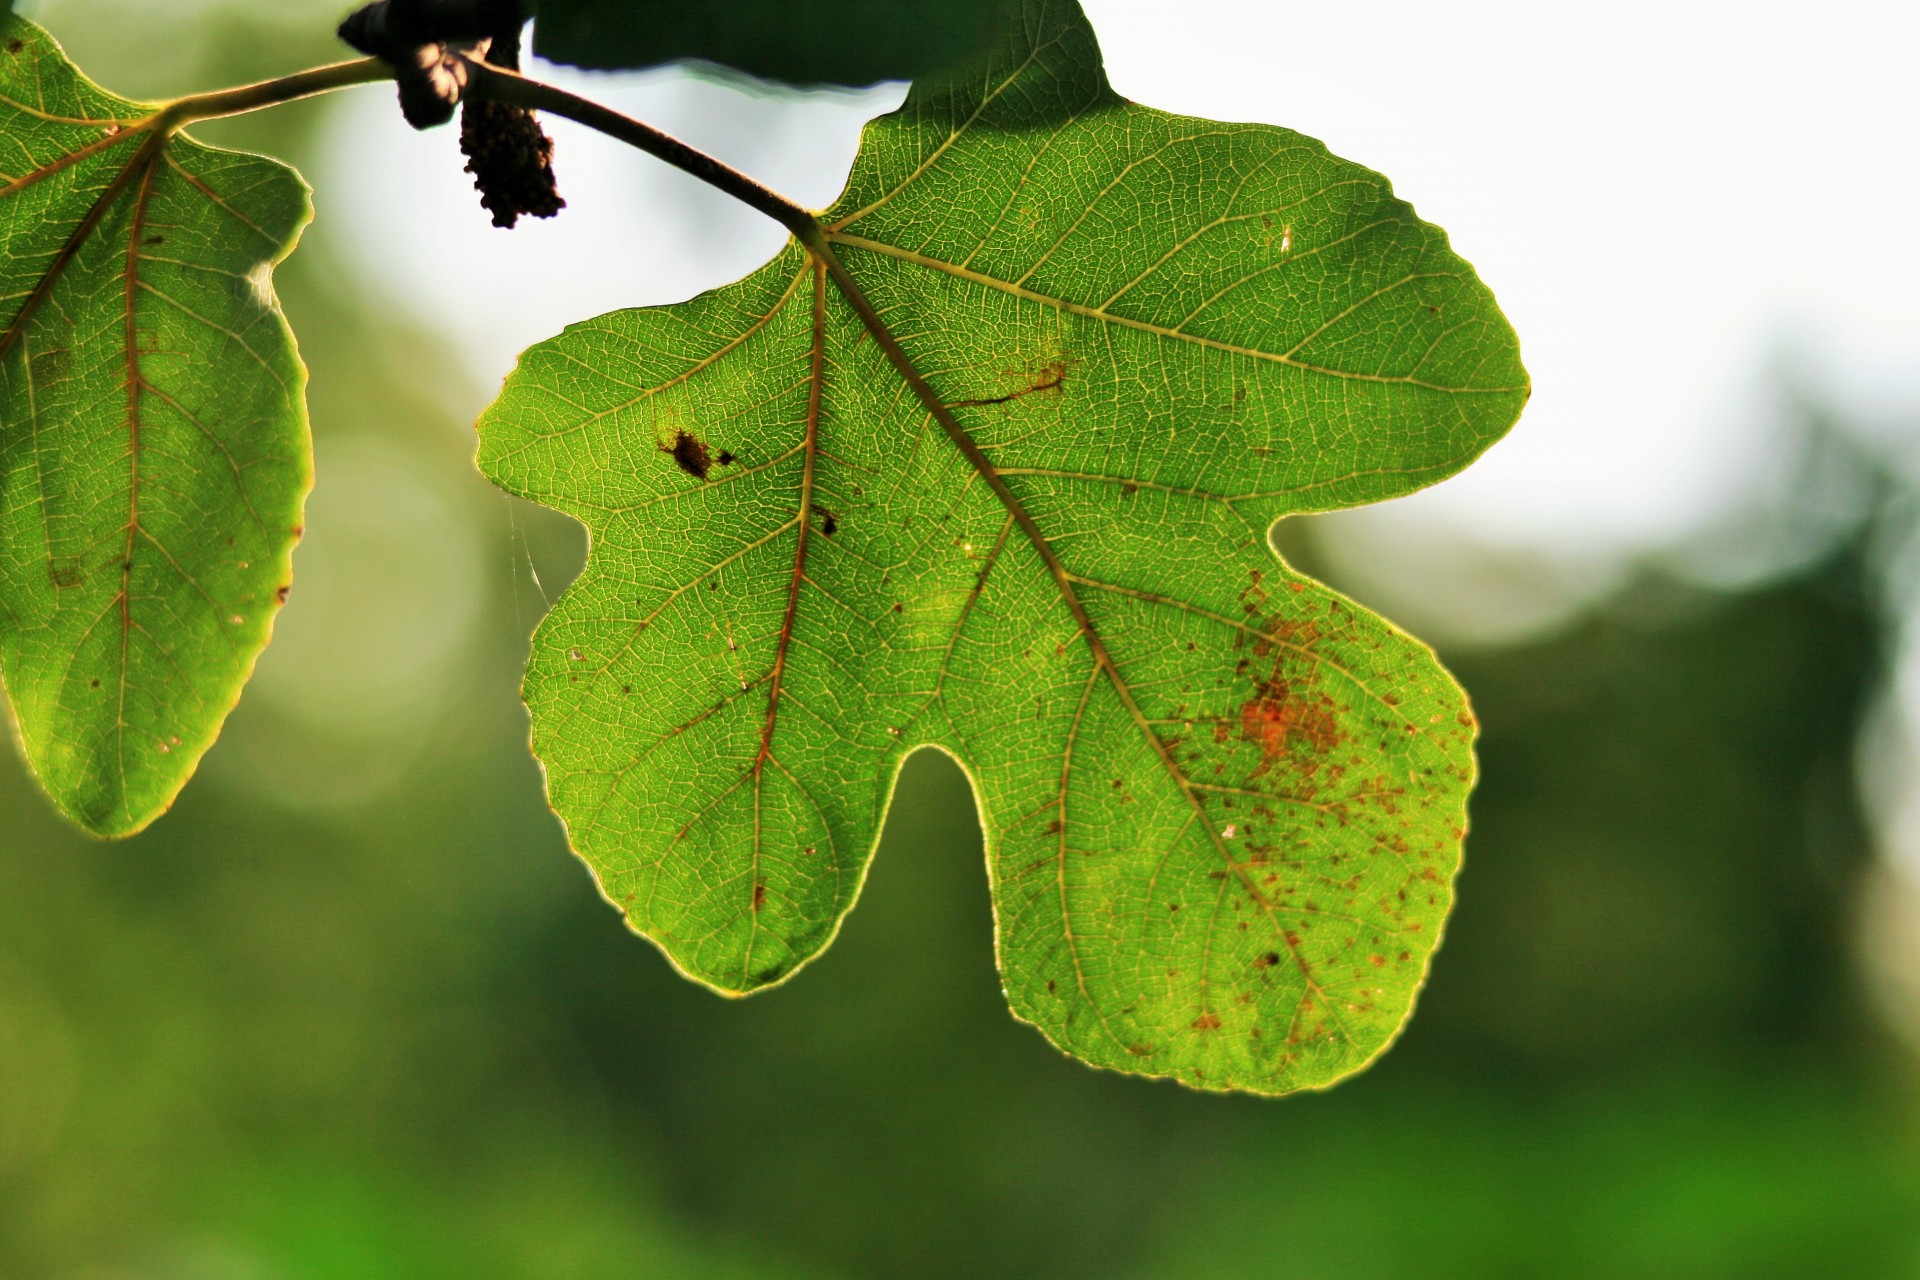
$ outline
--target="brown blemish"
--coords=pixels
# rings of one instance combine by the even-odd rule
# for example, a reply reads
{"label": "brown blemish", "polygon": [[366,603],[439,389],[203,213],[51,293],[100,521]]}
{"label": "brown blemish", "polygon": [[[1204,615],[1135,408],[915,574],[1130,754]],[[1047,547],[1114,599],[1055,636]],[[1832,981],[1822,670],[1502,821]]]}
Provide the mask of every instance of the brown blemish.
{"label": "brown blemish", "polygon": [[1063,357],[1049,361],[1037,370],[1023,375],[1028,384],[1000,396],[958,400],[950,403],[949,408],[994,406],[1006,404],[1033,394],[1059,392],[1064,385],[1071,362]]}
{"label": "brown blemish", "polygon": [[80,559],[76,558],[49,561],[49,572],[52,585],[57,589],[71,589],[81,585],[83,578]]}
{"label": "brown blemish", "polygon": [[22,51],[24,47],[24,43],[21,39],[15,38],[7,42],[6,49],[9,54],[16,54]]}
{"label": "brown blemish", "polygon": [[836,517],[829,511],[824,508],[819,508],[822,518],[821,532],[827,536],[832,536],[837,532],[838,526]]}
{"label": "brown blemish", "polygon": [[763,909],[766,899],[766,891],[764,883],[755,883],[752,898],[752,910],[758,912]]}
{"label": "brown blemish", "polygon": [[275,592],[275,599],[278,604],[283,605],[286,603],[290,595],[290,583],[277,588]]}
{"label": "brown blemish", "polygon": [[51,347],[34,355],[31,362],[31,369],[35,379],[44,382],[58,381],[67,375],[71,367],[71,353],[68,347]]}
{"label": "brown blemish", "polygon": [[659,446],[660,450],[670,455],[683,472],[698,480],[706,480],[713,464],[706,443],[684,430],[678,430],[671,443],[664,443]]}
{"label": "brown blemish", "polygon": [[1127,1045],[1128,1052],[1137,1057],[1151,1056],[1154,1051],[1153,1044],[1143,1042]]}
{"label": "brown blemish", "polygon": [[1297,688],[1278,676],[1257,686],[1257,694],[1242,705],[1239,716],[1242,738],[1258,747],[1262,761],[1253,776],[1262,777],[1278,763],[1300,748],[1319,756],[1339,745],[1343,736],[1328,699]]}
{"label": "brown blemish", "polygon": [[723,449],[714,459],[715,464],[721,466],[730,466],[737,460],[735,455],[729,451]]}
{"label": "brown blemish", "polygon": [[1221,1020],[1217,1014],[1210,1012],[1201,1015],[1190,1024],[1193,1031],[1206,1032],[1218,1029],[1222,1024]]}

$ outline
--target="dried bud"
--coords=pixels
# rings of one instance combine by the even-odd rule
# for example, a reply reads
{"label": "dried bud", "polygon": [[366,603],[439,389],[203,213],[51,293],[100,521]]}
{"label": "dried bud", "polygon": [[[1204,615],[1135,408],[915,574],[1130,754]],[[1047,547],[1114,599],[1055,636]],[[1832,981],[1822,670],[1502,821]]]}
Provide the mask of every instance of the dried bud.
{"label": "dried bud", "polygon": [[554,145],[532,114],[523,108],[498,102],[467,100],[462,112],[461,147],[468,160],[465,170],[474,175],[474,185],[495,226],[511,229],[521,214],[544,218],[553,218],[566,203],[558,193],[551,163]]}

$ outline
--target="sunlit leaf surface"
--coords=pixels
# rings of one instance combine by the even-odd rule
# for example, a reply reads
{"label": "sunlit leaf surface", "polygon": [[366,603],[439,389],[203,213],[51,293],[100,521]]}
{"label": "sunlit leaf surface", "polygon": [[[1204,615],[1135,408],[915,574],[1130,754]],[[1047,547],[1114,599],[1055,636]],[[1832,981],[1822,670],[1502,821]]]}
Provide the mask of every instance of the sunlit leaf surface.
{"label": "sunlit leaf surface", "polygon": [[0,665],[27,760],[56,803],[74,819],[102,835],[134,832],[165,810],[215,737],[268,637],[285,591],[310,469],[301,366],[269,278],[309,216],[306,189],[290,168],[262,158],[213,149],[148,127],[155,110],[109,95],[84,80],[45,33],[23,19],[0,16]]}
{"label": "sunlit leaf surface", "polygon": [[578,516],[594,536],[588,569],[537,632],[526,688],[552,801],[609,898],[689,976],[730,994],[778,983],[826,946],[858,894],[900,760],[923,743],[950,750],[973,775],[987,837],[1003,983],[1015,1012],[1085,1061],[1202,1086],[1276,1092],[1328,1085],[1381,1053],[1407,1017],[1450,906],[1474,769],[1466,699],[1425,646],[1280,562],[1266,538],[1276,518],[1403,495],[1460,469],[1509,429],[1528,393],[1514,337],[1475,274],[1375,175],[1284,129],[1179,118],[1123,102],[1106,87],[1092,34],[1072,3],[1034,0],[990,62],[917,86],[902,111],[871,124],[846,194],[826,218],[844,264],[1014,497],[999,498],[887,361],[833,284],[796,244],[741,283],[676,306],[611,313],[530,350],[482,425],[482,466],[501,486]]}

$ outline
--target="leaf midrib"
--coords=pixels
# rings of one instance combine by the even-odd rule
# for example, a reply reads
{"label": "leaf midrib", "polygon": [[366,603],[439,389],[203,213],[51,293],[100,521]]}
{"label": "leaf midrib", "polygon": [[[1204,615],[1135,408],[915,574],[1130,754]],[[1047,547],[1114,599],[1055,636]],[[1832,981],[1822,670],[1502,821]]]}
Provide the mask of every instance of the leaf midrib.
{"label": "leaf midrib", "polygon": [[[842,238],[820,227],[808,246],[900,376],[985,483],[992,489],[1043,563],[1094,657],[1096,672],[1104,672],[1109,686],[1191,809],[1192,814],[1232,876],[1262,912],[1299,971],[1307,991],[1336,1026],[1346,1043],[1356,1043],[1320,984],[1296,940],[1278,918],[1277,909],[1225,843],[1203,802],[1166,744],[1152,728],[1092,618],[1074,588],[1074,580],[1041,527],[977,443],[919,371],[912,358],[834,252],[832,243]],[[1105,1027],[1105,1016],[1089,992],[1085,994]]]}

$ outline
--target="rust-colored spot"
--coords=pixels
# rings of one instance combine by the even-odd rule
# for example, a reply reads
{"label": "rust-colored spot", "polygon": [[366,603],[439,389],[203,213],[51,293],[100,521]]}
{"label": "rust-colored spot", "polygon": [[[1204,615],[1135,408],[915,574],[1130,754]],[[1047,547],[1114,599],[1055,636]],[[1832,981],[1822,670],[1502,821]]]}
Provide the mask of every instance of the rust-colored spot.
{"label": "rust-colored spot", "polygon": [[1295,689],[1287,680],[1277,677],[1259,685],[1255,696],[1242,705],[1239,716],[1242,738],[1258,747],[1262,760],[1253,777],[1261,777],[1297,749],[1323,755],[1342,741],[1341,729],[1325,697]]}
{"label": "rust-colored spot", "polygon": [[1281,957],[1278,952],[1270,951],[1257,958],[1254,962],[1254,967],[1258,969],[1264,969],[1279,965]]}
{"label": "rust-colored spot", "polygon": [[286,603],[290,595],[290,584],[282,585],[276,589],[275,594],[276,602],[282,605]]}
{"label": "rust-colored spot", "polygon": [[673,441],[659,446],[661,451],[670,455],[683,472],[696,479],[705,480],[709,473],[712,463],[706,444],[685,430],[676,431]]}
{"label": "rust-colored spot", "polygon": [[1127,1046],[1128,1052],[1138,1057],[1150,1056],[1154,1051],[1154,1047],[1151,1043],[1139,1042]]}
{"label": "rust-colored spot", "polygon": [[766,891],[763,883],[755,883],[752,899],[752,909],[757,912],[763,909],[766,899]]}
{"label": "rust-colored spot", "polygon": [[1056,818],[1048,823],[1043,834],[1050,835],[1058,834],[1064,830],[1064,825],[1061,820]]}
{"label": "rust-colored spot", "polygon": [[1206,1032],[1218,1029],[1222,1024],[1221,1020],[1217,1014],[1208,1012],[1195,1019],[1190,1025],[1192,1029],[1201,1032]]}

